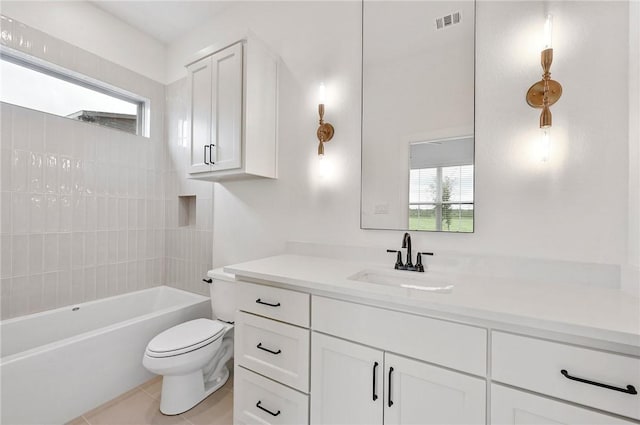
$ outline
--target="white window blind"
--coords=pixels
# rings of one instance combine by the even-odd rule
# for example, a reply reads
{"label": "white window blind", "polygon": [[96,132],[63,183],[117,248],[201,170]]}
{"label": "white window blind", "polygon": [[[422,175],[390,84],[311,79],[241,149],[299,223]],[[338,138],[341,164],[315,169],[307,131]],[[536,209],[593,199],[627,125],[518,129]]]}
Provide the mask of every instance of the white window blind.
{"label": "white window blind", "polygon": [[410,169],[409,208],[409,229],[456,232],[473,232],[474,196],[474,185],[473,181],[474,165],[461,165],[455,166]]}

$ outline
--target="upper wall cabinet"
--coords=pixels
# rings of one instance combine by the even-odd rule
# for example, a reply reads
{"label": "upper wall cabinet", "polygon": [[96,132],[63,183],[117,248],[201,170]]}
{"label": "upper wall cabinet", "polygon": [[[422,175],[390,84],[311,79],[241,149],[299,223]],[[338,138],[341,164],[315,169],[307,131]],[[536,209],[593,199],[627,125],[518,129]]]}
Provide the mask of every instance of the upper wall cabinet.
{"label": "upper wall cabinet", "polygon": [[277,58],[253,36],[247,35],[223,46],[206,49],[198,59],[188,64],[188,87],[190,94],[190,158],[189,177],[209,181],[250,177],[277,178]]}

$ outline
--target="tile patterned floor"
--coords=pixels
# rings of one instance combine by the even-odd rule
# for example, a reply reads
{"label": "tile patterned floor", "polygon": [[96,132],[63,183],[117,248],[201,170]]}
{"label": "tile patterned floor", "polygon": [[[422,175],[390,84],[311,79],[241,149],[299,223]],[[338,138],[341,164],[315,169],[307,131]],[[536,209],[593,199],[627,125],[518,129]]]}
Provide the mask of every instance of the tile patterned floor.
{"label": "tile patterned floor", "polygon": [[160,413],[159,409],[161,388],[162,382],[160,377],[155,378],[140,386],[90,411],[70,422],[66,425],[230,425],[234,422],[232,418],[233,402],[233,375],[224,386],[192,409],[180,415],[172,416],[166,416]]}

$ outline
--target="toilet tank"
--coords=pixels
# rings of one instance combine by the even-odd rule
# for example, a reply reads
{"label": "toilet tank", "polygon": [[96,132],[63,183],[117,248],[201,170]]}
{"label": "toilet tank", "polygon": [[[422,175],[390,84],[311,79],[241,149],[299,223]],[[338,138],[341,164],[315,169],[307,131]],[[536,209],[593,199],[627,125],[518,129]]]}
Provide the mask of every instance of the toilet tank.
{"label": "toilet tank", "polygon": [[207,273],[213,279],[210,288],[210,292],[213,314],[215,318],[227,322],[235,322],[236,300],[236,292],[235,276],[231,274],[225,273],[220,268]]}

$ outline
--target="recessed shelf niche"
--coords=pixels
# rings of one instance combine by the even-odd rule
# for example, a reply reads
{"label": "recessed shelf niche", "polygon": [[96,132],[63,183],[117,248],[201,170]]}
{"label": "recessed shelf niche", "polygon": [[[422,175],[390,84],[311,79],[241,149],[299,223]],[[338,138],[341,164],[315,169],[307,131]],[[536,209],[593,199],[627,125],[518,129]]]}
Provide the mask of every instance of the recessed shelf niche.
{"label": "recessed shelf niche", "polygon": [[178,227],[190,227],[196,225],[196,195],[186,195],[184,196],[178,196],[179,201],[178,204]]}

